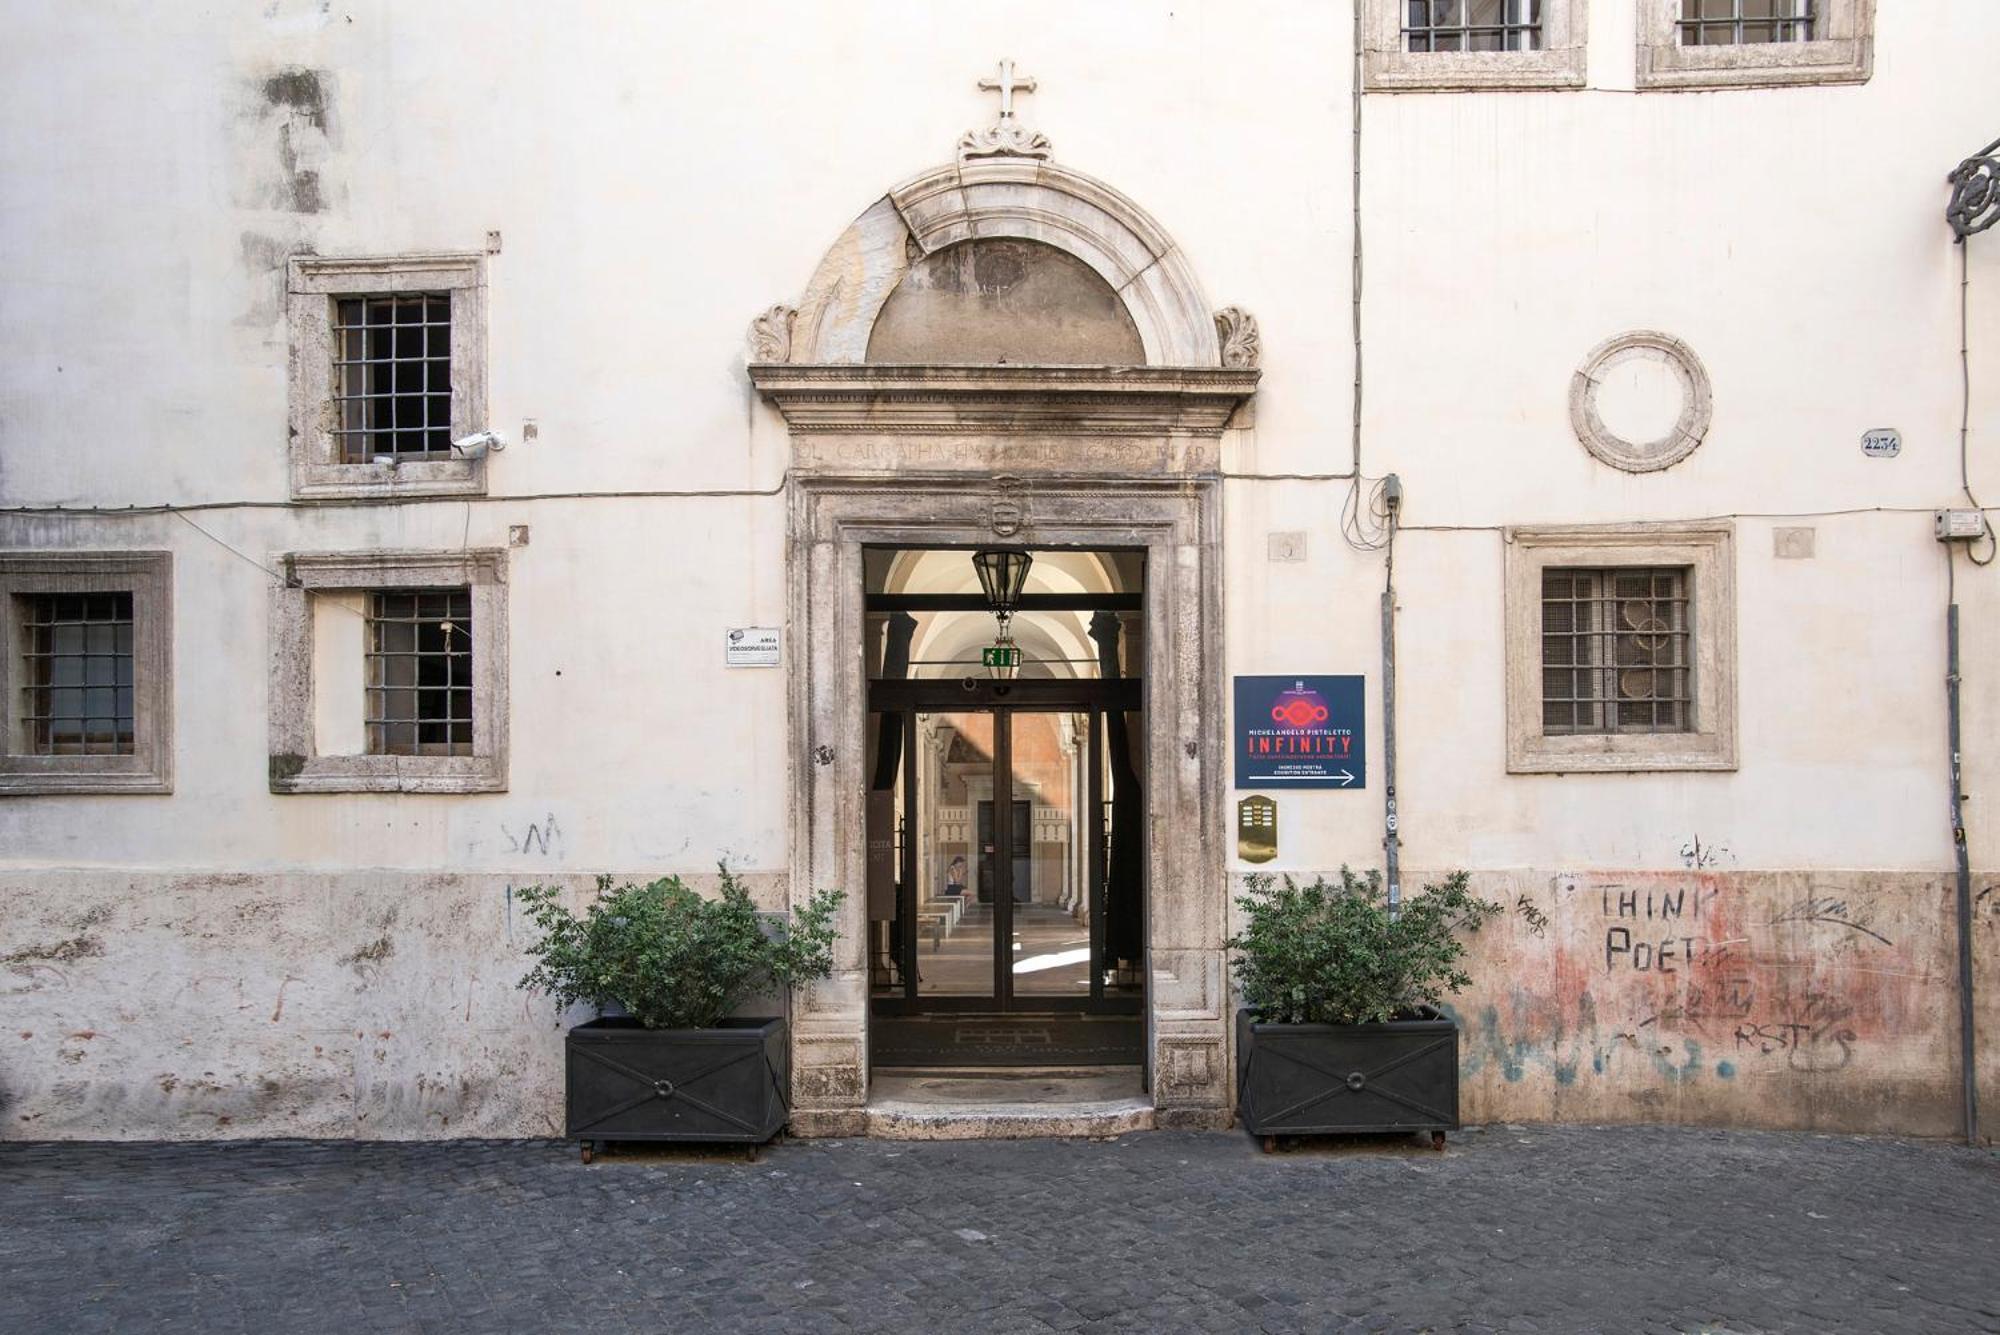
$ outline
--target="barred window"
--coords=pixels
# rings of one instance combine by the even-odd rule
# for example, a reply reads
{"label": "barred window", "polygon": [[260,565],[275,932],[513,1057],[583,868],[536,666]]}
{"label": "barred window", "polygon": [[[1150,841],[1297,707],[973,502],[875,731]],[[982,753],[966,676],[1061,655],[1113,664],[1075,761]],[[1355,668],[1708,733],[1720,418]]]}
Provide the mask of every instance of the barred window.
{"label": "barred window", "polygon": [[283,554],[286,582],[272,592],[269,734],[270,790],[282,794],[377,792],[455,794],[506,791],[508,753],[506,548],[431,551],[396,549]]}
{"label": "barred window", "polygon": [[133,755],[136,751],[134,680],[134,600],[131,591],[117,592],[21,594],[16,597],[22,661],[20,720],[24,753],[44,756]]}
{"label": "barred window", "polygon": [[366,463],[381,459],[449,459],[452,434],[451,292],[443,291],[333,297],[333,391],[339,417],[334,433],[341,462]]}
{"label": "barred window", "polygon": [[1815,0],[1680,0],[1679,36],[1682,46],[1706,46],[1798,42],[1815,40]]}
{"label": "barred window", "polygon": [[1542,0],[1406,0],[1404,29],[1405,49],[1410,52],[1469,52],[1536,51],[1542,49]]}
{"label": "barred window", "polygon": [[1551,566],[1542,571],[1542,730],[1545,735],[1685,732],[1691,728],[1693,689],[1689,572],[1687,567],[1578,568]]}
{"label": "barred window", "polygon": [[368,616],[366,737],[368,754],[414,756],[470,756],[473,752],[473,651],[471,590],[457,589],[377,591],[370,595]]}

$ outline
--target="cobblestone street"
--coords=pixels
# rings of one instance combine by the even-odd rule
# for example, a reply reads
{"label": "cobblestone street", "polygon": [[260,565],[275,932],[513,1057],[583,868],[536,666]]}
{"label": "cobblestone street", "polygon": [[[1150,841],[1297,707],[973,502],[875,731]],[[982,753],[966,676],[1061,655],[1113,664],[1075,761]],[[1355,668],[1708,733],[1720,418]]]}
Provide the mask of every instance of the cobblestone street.
{"label": "cobblestone street", "polygon": [[0,1330],[11,1332],[710,1331],[1912,1331],[2000,1330],[2000,1157],[1943,1145],[1697,1130],[1495,1127],[1458,1136],[1443,1156],[1409,1144],[1298,1148],[1266,1157],[1241,1135],[1139,1134],[1108,1142],[789,1142],[751,1163],[722,1154],[615,1153],[586,1168],[569,1145],[548,1143],[128,1145],[0,1145]]}

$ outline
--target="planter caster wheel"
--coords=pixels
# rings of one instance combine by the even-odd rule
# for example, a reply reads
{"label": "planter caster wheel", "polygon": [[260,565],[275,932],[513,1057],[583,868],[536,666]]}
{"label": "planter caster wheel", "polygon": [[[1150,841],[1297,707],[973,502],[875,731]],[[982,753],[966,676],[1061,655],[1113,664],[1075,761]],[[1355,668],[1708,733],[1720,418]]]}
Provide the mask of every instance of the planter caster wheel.
{"label": "planter caster wheel", "polygon": [[1262,1138],[1262,1152],[1268,1155],[1276,1153],[1278,1149],[1278,1138],[1274,1135],[1267,1135]]}
{"label": "planter caster wheel", "polygon": [[1445,1131],[1433,1131],[1430,1137],[1432,1151],[1441,1152],[1445,1150],[1447,1137]]}
{"label": "planter caster wheel", "polygon": [[580,1147],[581,1162],[587,1165],[593,1162],[595,1154],[595,1143],[590,1141],[584,1141]]}
{"label": "planter caster wheel", "polygon": [[755,1164],[758,1160],[759,1150],[759,1146],[753,1143],[746,1146],[746,1162]]}

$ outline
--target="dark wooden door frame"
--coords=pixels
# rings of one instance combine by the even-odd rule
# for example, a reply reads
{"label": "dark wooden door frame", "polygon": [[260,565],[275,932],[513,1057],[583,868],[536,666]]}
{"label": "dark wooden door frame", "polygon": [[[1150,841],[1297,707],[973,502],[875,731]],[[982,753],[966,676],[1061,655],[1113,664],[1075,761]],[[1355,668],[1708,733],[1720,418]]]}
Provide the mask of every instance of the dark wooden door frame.
{"label": "dark wooden door frame", "polygon": [[[1102,819],[1104,713],[1108,710],[1137,711],[1143,707],[1143,682],[1135,678],[996,680],[987,677],[960,680],[876,680],[869,682],[869,711],[902,713],[903,822],[896,950],[903,982],[900,996],[871,996],[871,1014],[890,1016],[935,1013],[1035,1013],[1138,1014],[1144,1010],[1144,995],[1107,995],[1100,966],[1104,932],[1105,872]],[[1072,712],[1088,713],[1089,753],[1085,813],[1089,873],[1091,989],[1088,997],[1035,996],[1025,1004],[1016,1001],[1012,976],[1013,822],[997,819],[1012,803],[1012,721],[1015,714]],[[924,996],[917,987],[918,937],[915,910],[918,882],[917,714],[930,713],[991,713],[994,717],[993,793],[996,815],[995,864],[1003,869],[994,888],[993,983],[991,996]]]}

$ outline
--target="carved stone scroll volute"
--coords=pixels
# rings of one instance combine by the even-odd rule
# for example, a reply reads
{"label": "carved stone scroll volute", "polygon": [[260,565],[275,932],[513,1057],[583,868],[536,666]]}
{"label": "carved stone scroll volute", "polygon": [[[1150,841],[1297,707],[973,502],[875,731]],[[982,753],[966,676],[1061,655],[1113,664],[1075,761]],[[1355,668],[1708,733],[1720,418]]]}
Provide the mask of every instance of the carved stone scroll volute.
{"label": "carved stone scroll volute", "polygon": [[1222,366],[1233,368],[1254,368],[1259,365],[1261,354],[1260,334],[1255,317],[1240,307],[1231,306],[1218,311],[1214,316],[1220,350],[1220,358]]}
{"label": "carved stone scroll volute", "polygon": [[750,330],[753,363],[785,363],[790,360],[793,328],[797,313],[794,308],[781,304],[773,306],[753,320]]}

